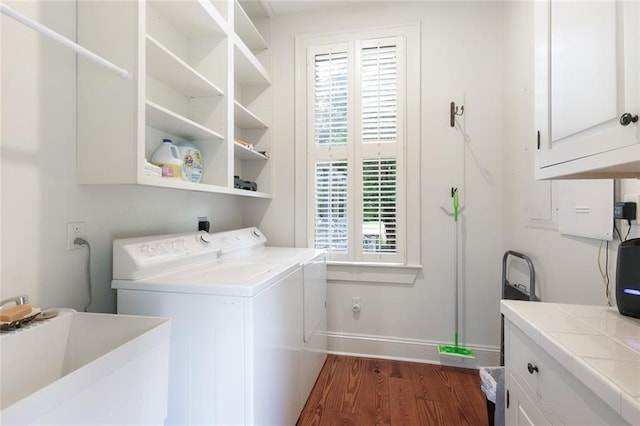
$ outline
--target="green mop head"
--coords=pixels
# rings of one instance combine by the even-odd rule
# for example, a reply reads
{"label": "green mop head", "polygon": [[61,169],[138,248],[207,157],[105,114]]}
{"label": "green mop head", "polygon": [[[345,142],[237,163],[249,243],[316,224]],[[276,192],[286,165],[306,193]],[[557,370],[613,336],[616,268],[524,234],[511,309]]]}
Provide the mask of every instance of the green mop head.
{"label": "green mop head", "polygon": [[473,350],[466,348],[458,346],[439,345],[439,354],[442,355],[455,356],[467,358],[475,358],[475,354],[474,354]]}
{"label": "green mop head", "polygon": [[473,350],[464,347],[458,346],[458,336],[455,332],[454,339],[454,346],[446,345],[439,345],[439,354],[444,355],[455,356],[467,358],[475,358],[475,354],[474,354]]}

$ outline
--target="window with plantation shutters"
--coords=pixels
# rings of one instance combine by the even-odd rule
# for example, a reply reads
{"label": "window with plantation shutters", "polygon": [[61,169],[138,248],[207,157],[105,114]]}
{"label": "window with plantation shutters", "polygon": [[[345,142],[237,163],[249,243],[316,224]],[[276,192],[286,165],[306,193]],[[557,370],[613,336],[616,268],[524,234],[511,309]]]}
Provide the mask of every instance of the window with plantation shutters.
{"label": "window with plantation shutters", "polygon": [[330,261],[405,263],[406,204],[404,174],[404,101],[405,97],[403,36],[372,39],[356,39],[343,43],[309,48],[307,61],[308,187],[309,240],[314,242],[314,247],[328,250]]}

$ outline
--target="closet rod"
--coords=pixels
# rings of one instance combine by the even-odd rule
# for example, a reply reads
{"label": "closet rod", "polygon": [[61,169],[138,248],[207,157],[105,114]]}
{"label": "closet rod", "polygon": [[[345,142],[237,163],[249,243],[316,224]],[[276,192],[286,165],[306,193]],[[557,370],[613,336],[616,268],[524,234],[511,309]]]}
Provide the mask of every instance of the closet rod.
{"label": "closet rod", "polygon": [[117,66],[91,51],[81,46],[69,39],[45,26],[12,9],[0,2],[0,12],[27,26],[53,40],[58,42],[79,54],[111,70],[125,79],[132,79],[132,75],[126,70]]}

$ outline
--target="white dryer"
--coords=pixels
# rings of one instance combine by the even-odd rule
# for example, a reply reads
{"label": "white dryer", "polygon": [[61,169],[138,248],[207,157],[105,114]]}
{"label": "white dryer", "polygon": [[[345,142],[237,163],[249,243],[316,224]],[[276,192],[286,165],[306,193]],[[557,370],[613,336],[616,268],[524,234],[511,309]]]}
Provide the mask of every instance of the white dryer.
{"label": "white dryer", "polygon": [[247,260],[261,264],[278,264],[294,262],[302,266],[303,278],[303,341],[301,367],[302,367],[300,397],[300,407],[301,411],[314,385],[320,371],[326,359],[327,351],[327,318],[326,297],[327,293],[326,274],[326,251],[304,248],[272,247],[266,246],[267,238],[256,228],[246,228],[242,230],[217,233],[211,236],[211,244],[221,249],[221,262],[226,263],[246,262]]}
{"label": "white dryer", "polygon": [[172,318],[168,415],[166,424],[275,425],[294,425],[326,357],[326,278],[324,253],[315,250],[266,247],[266,239],[255,227],[214,234],[200,232],[118,240],[114,241],[114,270],[112,286],[118,293],[118,313],[168,316]]}

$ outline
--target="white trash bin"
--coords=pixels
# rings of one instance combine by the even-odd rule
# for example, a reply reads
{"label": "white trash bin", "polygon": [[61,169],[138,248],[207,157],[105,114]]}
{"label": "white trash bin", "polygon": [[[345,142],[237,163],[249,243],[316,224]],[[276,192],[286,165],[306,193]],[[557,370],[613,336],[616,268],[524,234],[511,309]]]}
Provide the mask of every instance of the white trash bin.
{"label": "white trash bin", "polygon": [[504,367],[480,367],[479,371],[481,382],[481,390],[486,394],[487,406],[488,422],[490,426],[504,426]]}

